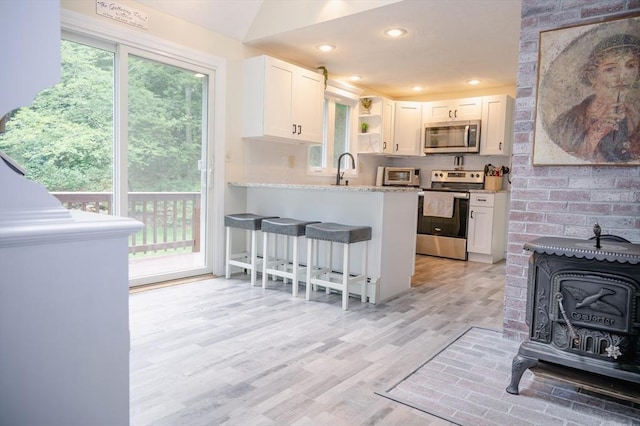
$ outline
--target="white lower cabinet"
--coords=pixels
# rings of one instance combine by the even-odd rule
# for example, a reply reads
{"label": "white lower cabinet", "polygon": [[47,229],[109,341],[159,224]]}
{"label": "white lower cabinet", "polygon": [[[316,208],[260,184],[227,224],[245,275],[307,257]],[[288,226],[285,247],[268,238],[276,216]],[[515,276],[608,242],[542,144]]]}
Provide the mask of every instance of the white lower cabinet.
{"label": "white lower cabinet", "polygon": [[468,260],[486,263],[494,263],[504,258],[506,236],[506,231],[505,227],[506,221],[507,192],[497,192],[495,193],[471,193],[469,212],[467,243]]}

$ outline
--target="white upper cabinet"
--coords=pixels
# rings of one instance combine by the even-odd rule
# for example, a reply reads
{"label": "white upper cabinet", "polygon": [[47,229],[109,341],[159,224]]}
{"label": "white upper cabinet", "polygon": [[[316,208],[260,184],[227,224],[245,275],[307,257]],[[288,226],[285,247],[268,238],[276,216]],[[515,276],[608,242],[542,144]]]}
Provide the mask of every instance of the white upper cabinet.
{"label": "white upper cabinet", "polygon": [[461,120],[480,120],[482,113],[482,97],[476,97],[472,98],[467,98],[451,100],[428,102],[424,103],[423,123],[441,122]]}
{"label": "white upper cabinet", "polygon": [[286,142],[316,143],[321,144],[323,140],[324,77],[322,75],[268,56],[259,56],[244,60],[243,73],[243,137],[265,139]]}
{"label": "white upper cabinet", "polygon": [[321,144],[323,141],[323,116],[324,94],[324,77],[320,74],[304,69],[298,68],[298,72],[294,74],[294,80],[292,98],[293,111],[292,112],[292,123],[297,126],[296,138],[308,142],[317,143]]}
{"label": "white upper cabinet", "polygon": [[392,154],[397,155],[420,155],[422,128],[422,109],[423,103],[419,102],[411,102],[403,101],[401,102],[396,102],[395,111],[394,142],[393,140]]}
{"label": "white upper cabinet", "polygon": [[484,96],[481,127],[481,134],[480,155],[494,155],[509,156],[511,151],[513,127],[513,121],[514,99],[507,95]]}
{"label": "white upper cabinet", "polygon": [[389,152],[393,146],[394,134],[395,112],[395,102],[388,99],[383,99],[382,106],[382,113],[383,131],[382,135],[383,139],[383,144],[384,152]]}
{"label": "white upper cabinet", "polygon": [[392,153],[393,141],[393,127],[395,111],[395,102],[381,97],[362,97],[371,99],[371,105],[369,110],[364,109],[362,102],[359,102],[357,149],[358,153]]}

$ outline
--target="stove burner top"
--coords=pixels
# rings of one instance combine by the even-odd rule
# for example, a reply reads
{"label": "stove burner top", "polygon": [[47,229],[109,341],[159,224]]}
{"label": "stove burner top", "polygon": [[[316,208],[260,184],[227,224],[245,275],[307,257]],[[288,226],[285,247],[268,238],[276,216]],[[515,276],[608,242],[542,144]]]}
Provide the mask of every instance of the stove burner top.
{"label": "stove burner top", "polygon": [[460,170],[433,170],[431,174],[431,190],[452,191],[461,191],[473,189],[482,189],[484,185],[484,171],[478,170],[470,170],[466,171]]}

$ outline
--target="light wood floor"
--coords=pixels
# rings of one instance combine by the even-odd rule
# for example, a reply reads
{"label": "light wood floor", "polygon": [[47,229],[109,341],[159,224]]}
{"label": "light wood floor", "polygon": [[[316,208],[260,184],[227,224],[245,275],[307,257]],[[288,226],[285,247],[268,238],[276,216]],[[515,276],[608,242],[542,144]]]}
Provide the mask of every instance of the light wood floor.
{"label": "light wood floor", "polygon": [[443,425],[449,423],[377,395],[409,374],[472,325],[501,330],[503,310],[504,262],[492,265],[419,256],[412,289],[399,297],[378,305],[363,304],[356,298],[351,298],[349,312],[342,311],[340,295],[317,293],[314,301],[306,302],[303,296],[293,299],[288,285],[272,282],[269,288],[251,287],[245,275],[231,280],[219,278],[136,293],[130,296],[131,360],[131,425],[138,425],[404,425]]}

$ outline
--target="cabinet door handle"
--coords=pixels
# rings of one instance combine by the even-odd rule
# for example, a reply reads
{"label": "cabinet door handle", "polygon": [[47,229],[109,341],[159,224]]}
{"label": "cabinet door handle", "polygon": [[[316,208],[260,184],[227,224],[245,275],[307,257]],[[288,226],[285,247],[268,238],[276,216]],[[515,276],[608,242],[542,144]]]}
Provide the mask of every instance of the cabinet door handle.
{"label": "cabinet door handle", "polygon": [[485,198],[478,198],[476,199],[480,202],[485,202],[488,200]]}
{"label": "cabinet door handle", "polygon": [[399,149],[399,144],[396,144],[395,152],[396,150],[396,153]]}
{"label": "cabinet door handle", "polygon": [[296,124],[293,124],[293,129],[292,134],[294,134],[295,136],[296,132]]}
{"label": "cabinet door handle", "polygon": [[457,110],[458,109],[454,110],[454,118],[457,118]]}
{"label": "cabinet door handle", "polygon": [[502,150],[502,142],[500,142],[499,145],[499,150]]}
{"label": "cabinet door handle", "polygon": [[452,116],[452,112],[450,109],[449,111],[449,118],[453,118]]}
{"label": "cabinet door handle", "polygon": [[473,213],[474,213],[472,209],[470,212],[470,218],[473,219]]}
{"label": "cabinet door handle", "polygon": [[300,135],[301,133],[301,125],[298,125],[298,130],[297,134]]}
{"label": "cabinet door handle", "polygon": [[383,149],[386,149],[387,147],[387,143],[385,142],[383,142]]}

